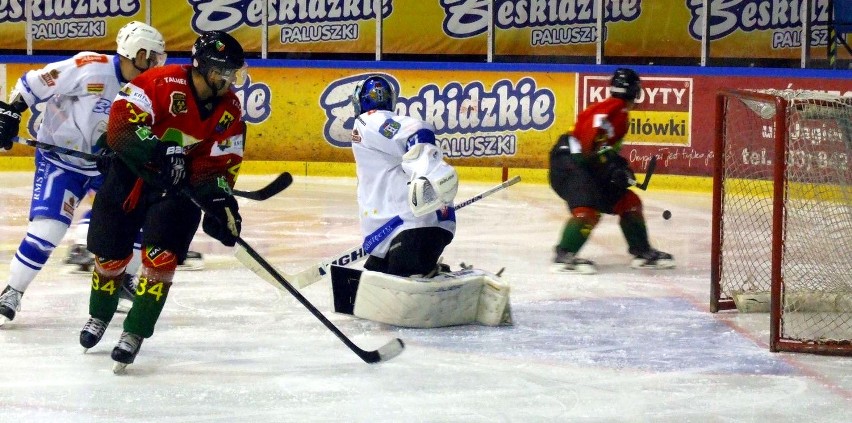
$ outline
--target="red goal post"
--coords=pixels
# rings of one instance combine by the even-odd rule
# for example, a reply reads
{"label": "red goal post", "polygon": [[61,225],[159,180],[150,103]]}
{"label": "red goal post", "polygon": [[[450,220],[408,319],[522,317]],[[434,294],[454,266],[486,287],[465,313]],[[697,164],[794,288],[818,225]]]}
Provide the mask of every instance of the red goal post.
{"label": "red goal post", "polygon": [[852,99],[820,92],[793,90],[722,90],[717,94],[711,256],[711,311],[770,312],[770,350],[788,351],[852,355],[852,186]]}

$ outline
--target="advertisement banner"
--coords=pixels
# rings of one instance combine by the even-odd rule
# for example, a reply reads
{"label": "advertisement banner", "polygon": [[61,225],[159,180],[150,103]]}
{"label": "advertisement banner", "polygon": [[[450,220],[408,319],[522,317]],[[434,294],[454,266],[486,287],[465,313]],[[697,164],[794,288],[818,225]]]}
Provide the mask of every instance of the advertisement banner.
{"label": "advertisement banner", "polygon": [[[579,110],[607,98],[610,74],[536,71],[450,70],[434,69],[399,69],[379,71],[398,89],[399,97],[395,112],[424,119],[434,125],[437,139],[451,164],[461,166],[547,169],[549,150],[561,134],[570,131]],[[244,118],[248,124],[246,160],[352,163],[350,136],[355,116],[349,97],[358,83],[377,71],[369,69],[319,68],[279,68],[254,66],[250,68],[248,77],[234,88],[244,108]],[[642,75],[642,89],[635,108],[630,113],[628,132],[621,152],[637,171],[642,171],[653,154],[659,157],[657,173],[709,177],[712,169],[716,93],[721,89],[797,89],[823,91],[852,98],[852,80],[807,78],[762,74],[754,76],[690,76]],[[6,75],[0,91],[8,91],[26,70],[40,68],[45,64],[8,64],[0,68]],[[35,106],[35,113],[25,112],[21,135],[34,136],[44,104]],[[760,150],[756,147],[743,155],[760,166]],[[26,156],[33,154],[31,149],[17,144],[10,154]],[[847,163],[852,157],[844,157],[842,162]]]}
{"label": "advertisement banner", "polygon": [[[576,75],[572,73],[556,74],[512,72],[484,72],[480,71],[444,72],[417,70],[396,70],[382,73],[399,89],[396,113],[419,117],[435,125],[437,139],[453,164],[469,166],[541,167],[552,145],[573,119]],[[252,69],[253,81],[265,81],[263,90],[256,85],[245,93],[246,99],[259,99],[268,93],[272,97],[267,111],[260,103],[247,102],[248,113],[257,112],[247,145],[262,145],[247,148],[247,159],[263,160],[352,161],[350,135],[355,117],[349,98],[356,85],[372,73],[368,71],[324,69]]]}
{"label": "advertisement banner", "polygon": [[259,2],[251,0],[232,0],[220,1],[198,0],[151,0],[152,13],[151,24],[161,32],[165,38],[167,50],[171,52],[178,51],[188,53],[199,34],[205,31],[218,30],[227,32],[238,40],[246,52],[261,52],[262,16]]}
{"label": "advertisement banner", "polygon": [[374,54],[376,49],[376,20],[379,15],[389,16],[394,9],[391,0],[382,0],[381,11],[375,10],[376,0],[357,0],[350,1],[308,3],[310,2],[270,2],[268,46],[270,52],[338,53],[351,53]]}
{"label": "advertisement banner", "polygon": [[[97,50],[114,50],[116,36],[119,29],[127,23],[134,20],[145,21],[145,0],[99,1],[33,2],[32,13],[33,22],[32,33],[33,41],[32,46],[34,50],[88,51]],[[0,49],[26,50],[26,18],[23,7],[26,0],[7,0],[0,3],[0,44]]]}
{"label": "advertisement banner", "polygon": [[406,54],[480,55],[487,55],[487,40],[489,0],[393,1],[383,0],[383,4],[393,4],[392,10],[386,10],[383,26],[382,49],[383,53]]}

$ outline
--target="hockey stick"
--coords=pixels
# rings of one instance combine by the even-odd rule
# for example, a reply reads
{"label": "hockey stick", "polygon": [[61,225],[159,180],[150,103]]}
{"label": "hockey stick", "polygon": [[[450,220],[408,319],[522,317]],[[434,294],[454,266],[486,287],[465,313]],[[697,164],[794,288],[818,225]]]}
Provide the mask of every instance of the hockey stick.
{"label": "hockey stick", "polygon": [[[362,244],[337,254],[331,258],[314,265],[293,275],[288,275],[288,279],[297,287],[301,289],[321,280],[324,275],[328,274],[331,265],[346,265],[357,262],[367,257]],[[516,176],[508,180],[466,200],[454,206],[456,210],[460,209],[493,194],[494,193],[517,183],[521,180],[520,176]],[[236,258],[244,264],[248,266],[247,262],[251,259],[247,252],[237,247],[235,254]],[[268,275],[261,273],[255,272],[262,278],[275,285],[274,280]]]}
{"label": "hockey stick", "polygon": [[293,181],[292,175],[288,172],[282,173],[271,182],[261,189],[254,191],[246,191],[233,189],[233,195],[238,196],[257,201],[264,201],[276,195],[291,185]]}
{"label": "hockey stick", "polygon": [[[288,172],[284,172],[277,177],[271,182],[261,189],[254,191],[233,190],[233,195],[256,201],[264,201],[279,193],[288,187],[293,182],[292,175]],[[53,151],[58,153],[80,158],[91,161],[98,161],[98,155],[41,142],[34,140],[15,137],[15,142],[48,151]]]}
{"label": "hockey stick", "polygon": [[[378,349],[370,351],[364,350],[357,346],[330,321],[270,264],[261,256],[242,238],[237,235],[236,242],[246,252],[253,262],[269,275],[282,287],[294,297],[306,308],[327,328],[333,333],[351,350],[367,363],[377,363],[387,361],[395,357],[401,353],[405,346],[401,339],[395,338]],[[187,188],[180,192],[191,201],[207,215],[215,217],[195,197]],[[252,266],[250,270],[257,272]],[[220,220],[219,224],[226,224]]]}
{"label": "hockey stick", "polygon": [[656,166],[657,156],[653,155],[651,158],[647,168],[644,180],[641,184],[636,181],[632,179],[628,179],[628,182],[632,185],[642,190],[647,190],[648,185],[653,174]]}

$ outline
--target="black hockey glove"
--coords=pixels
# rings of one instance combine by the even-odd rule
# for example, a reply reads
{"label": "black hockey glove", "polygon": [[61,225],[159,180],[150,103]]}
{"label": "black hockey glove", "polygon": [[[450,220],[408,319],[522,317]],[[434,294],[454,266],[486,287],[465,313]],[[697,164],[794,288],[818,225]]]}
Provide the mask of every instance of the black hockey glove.
{"label": "black hockey glove", "polygon": [[102,149],[97,153],[95,162],[97,169],[101,174],[105,175],[109,170],[112,165],[113,160],[115,160],[116,156],[115,152],[111,150],[107,149]]}
{"label": "black hockey glove", "polygon": [[186,182],[187,177],[186,164],[183,148],[174,142],[168,141],[159,141],[155,146],[153,153],[152,160],[156,167],[159,173],[157,179],[161,188],[168,189],[180,189]]}
{"label": "black hockey glove", "polygon": [[226,246],[234,246],[241,230],[241,217],[238,211],[238,203],[232,194],[224,189],[212,184],[200,189],[201,195],[201,201],[208,213],[205,213],[202,224],[202,228],[205,233],[221,242]]}
{"label": "black hockey glove", "polygon": [[602,174],[605,175],[605,181],[607,181],[614,187],[619,190],[628,188],[632,185],[631,181],[635,181],[635,175],[631,169],[626,159],[613,150],[608,150],[600,156],[603,163],[603,170]]}
{"label": "black hockey glove", "polygon": [[11,149],[13,144],[12,139],[18,135],[21,118],[21,114],[10,105],[0,100],[0,148],[7,150]]}

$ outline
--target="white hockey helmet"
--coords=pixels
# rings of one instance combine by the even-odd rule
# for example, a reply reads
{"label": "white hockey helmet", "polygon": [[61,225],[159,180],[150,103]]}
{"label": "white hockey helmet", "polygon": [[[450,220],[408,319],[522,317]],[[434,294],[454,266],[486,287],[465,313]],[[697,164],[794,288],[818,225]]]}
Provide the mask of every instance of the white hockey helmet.
{"label": "white hockey helmet", "polygon": [[144,49],[147,53],[146,58],[151,61],[153,67],[162,66],[166,62],[165,43],[163,37],[160,32],[151,26],[141,22],[133,21],[120,28],[116,39],[117,47],[117,53],[122,56],[131,60],[135,59],[137,53],[140,49]]}

